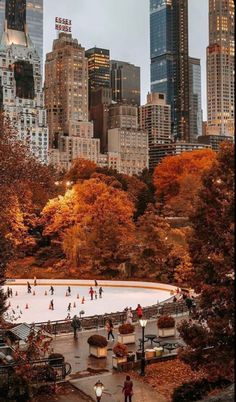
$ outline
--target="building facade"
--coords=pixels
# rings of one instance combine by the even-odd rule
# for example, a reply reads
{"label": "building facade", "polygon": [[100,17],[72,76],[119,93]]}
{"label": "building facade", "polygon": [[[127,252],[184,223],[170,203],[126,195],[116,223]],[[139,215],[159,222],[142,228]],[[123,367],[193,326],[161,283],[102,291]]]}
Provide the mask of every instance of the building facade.
{"label": "building facade", "polygon": [[110,87],[110,50],[95,47],[85,51],[85,55],[88,60],[88,68],[89,88],[90,90],[94,89],[98,87]]}
{"label": "building facade", "polygon": [[197,142],[197,137],[202,135],[202,113],[201,90],[201,70],[200,59],[189,57],[189,104],[190,108],[189,115],[189,124],[190,138],[190,142]]}
{"label": "building facade", "polygon": [[112,60],[110,63],[111,85],[112,89],[112,100],[115,102],[122,103],[131,104],[139,106],[140,104],[140,68],[132,64],[122,61]]}
{"label": "building facade", "polygon": [[107,133],[109,126],[109,107],[111,103],[111,89],[108,87],[99,87],[91,90],[91,100],[90,109],[89,113],[90,119],[94,124],[94,137],[100,139],[101,147],[101,152],[107,152]]}
{"label": "building facade", "polygon": [[235,53],[234,30],[234,12],[235,8],[233,0],[209,0],[209,45],[207,48],[207,97],[208,119],[208,134],[223,135],[234,135],[234,110],[235,106],[234,85],[234,57]]}
{"label": "building facade", "polygon": [[100,140],[93,137],[93,123],[89,121],[88,112],[88,64],[85,55],[85,49],[79,44],[77,39],[73,39],[71,34],[63,33],[59,33],[58,39],[54,40],[52,52],[46,54],[45,73],[45,102],[47,110],[49,130],[50,146],[50,159],[60,168],[69,169],[74,159],[78,157],[88,159],[97,163],[98,157],[100,150]]}
{"label": "building facade", "polygon": [[232,136],[218,135],[203,135],[199,137],[198,138],[198,142],[202,144],[205,144],[210,145],[213,150],[217,152],[219,151],[220,147],[221,144],[226,141],[233,142],[233,138]]}
{"label": "building facade", "polygon": [[109,128],[111,129],[116,128],[137,129],[138,127],[138,110],[137,106],[133,106],[128,104],[123,104],[117,103],[119,104],[112,104],[109,109]]}
{"label": "building facade", "polygon": [[33,154],[43,163],[47,163],[48,157],[48,134],[46,114],[44,107],[44,96],[42,88],[42,82],[40,58],[28,33],[26,22],[25,1],[7,1],[5,24],[0,44],[0,80],[1,84],[0,91],[0,99],[1,103],[0,107],[10,119],[21,140],[28,144]]}
{"label": "building facade", "polygon": [[147,96],[147,104],[140,107],[140,127],[147,131],[149,148],[149,164],[150,170],[153,170],[159,161],[161,156],[165,156],[162,151],[169,149],[169,144],[173,143],[172,142],[171,131],[171,107],[166,102],[166,98],[165,94],[157,93],[152,93]]}
{"label": "building facade", "polygon": [[28,26],[29,32],[30,37],[34,46],[36,46],[37,51],[40,57],[41,69],[42,71],[43,63],[43,35],[44,7],[43,0],[22,0],[18,1],[0,0],[0,32],[2,33],[4,29],[5,13],[6,7],[9,11],[9,5],[12,11],[18,8],[17,12],[21,9],[24,14],[26,11],[26,22]]}
{"label": "building facade", "polygon": [[179,140],[190,141],[189,122],[189,72],[188,39],[188,0],[150,0],[150,45],[151,67],[151,92],[165,93],[167,104],[171,105],[171,115],[172,137]]}

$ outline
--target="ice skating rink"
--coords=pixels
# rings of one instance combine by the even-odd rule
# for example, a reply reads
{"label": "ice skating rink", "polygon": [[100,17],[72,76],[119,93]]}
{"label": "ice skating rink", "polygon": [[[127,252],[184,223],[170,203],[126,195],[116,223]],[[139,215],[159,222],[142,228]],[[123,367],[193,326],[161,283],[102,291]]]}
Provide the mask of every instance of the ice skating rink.
{"label": "ice skating rink", "polygon": [[[83,317],[97,315],[101,315],[107,313],[123,311],[127,307],[136,308],[139,302],[142,307],[149,306],[168,299],[176,288],[172,286],[154,283],[134,282],[108,281],[98,281],[98,286],[94,287],[94,281],[82,281],[77,280],[73,281],[59,280],[37,280],[37,285],[33,286],[33,280],[29,280],[32,294],[27,292],[27,280],[18,280],[14,281],[8,280],[4,289],[6,292],[8,287],[12,289],[13,296],[7,299],[7,306],[10,306],[5,314],[6,320],[16,323],[27,322],[25,323],[41,322],[59,320],[65,320],[69,312],[72,319],[75,314],[79,315],[80,311],[85,311]],[[97,292],[97,299],[91,300],[89,291],[91,285]],[[102,298],[99,298],[99,289],[100,285],[103,289]],[[71,289],[71,296],[66,296],[68,285]],[[53,300],[54,310],[49,309],[50,300]],[[51,284],[54,288],[54,294],[51,295],[50,288]],[[71,303],[71,307],[70,313],[68,310],[69,303]],[[83,296],[86,300],[82,303]]]}

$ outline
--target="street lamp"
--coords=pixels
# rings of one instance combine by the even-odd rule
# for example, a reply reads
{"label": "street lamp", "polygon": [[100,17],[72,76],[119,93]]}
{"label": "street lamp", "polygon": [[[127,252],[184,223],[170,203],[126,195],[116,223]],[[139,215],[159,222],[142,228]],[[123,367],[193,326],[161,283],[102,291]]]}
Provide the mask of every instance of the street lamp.
{"label": "street lamp", "polygon": [[97,402],[100,402],[101,400],[102,395],[104,388],[104,386],[100,380],[94,385],[94,389],[97,400]]}
{"label": "street lamp", "polygon": [[147,320],[142,319],[140,320],[139,321],[140,325],[142,329],[142,348],[141,365],[141,370],[140,375],[143,376],[145,375],[145,358],[144,341],[144,335],[145,329],[147,322]]}

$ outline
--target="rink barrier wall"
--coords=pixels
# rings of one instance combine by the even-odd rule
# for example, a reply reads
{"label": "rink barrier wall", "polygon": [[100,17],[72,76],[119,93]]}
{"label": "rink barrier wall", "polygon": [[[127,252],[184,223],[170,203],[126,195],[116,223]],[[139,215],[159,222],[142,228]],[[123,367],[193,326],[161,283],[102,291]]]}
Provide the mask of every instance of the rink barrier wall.
{"label": "rink barrier wall", "polygon": [[[162,315],[169,315],[182,316],[188,313],[188,309],[185,303],[180,302],[176,303],[170,302],[162,303],[164,304],[155,305],[143,308],[143,317],[148,320],[155,319]],[[81,329],[84,331],[94,329],[98,330],[104,328],[107,320],[111,319],[114,325],[117,326],[124,323],[127,317],[125,312],[117,312],[108,314],[92,316],[88,317],[81,317]],[[54,335],[64,334],[73,332],[73,328],[71,326],[71,320],[59,320],[57,321],[50,321],[50,325],[48,322],[35,323],[35,326],[40,327],[44,329],[48,332]],[[133,322],[134,324],[138,322],[138,317],[136,312],[134,309],[133,314]]]}

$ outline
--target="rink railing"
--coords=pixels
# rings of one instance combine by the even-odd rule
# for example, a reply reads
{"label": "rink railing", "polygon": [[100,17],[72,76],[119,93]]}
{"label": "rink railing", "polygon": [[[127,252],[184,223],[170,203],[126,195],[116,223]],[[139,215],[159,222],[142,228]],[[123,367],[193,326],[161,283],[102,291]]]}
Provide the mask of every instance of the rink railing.
{"label": "rink railing", "polygon": [[[188,308],[184,302],[173,303],[175,302],[170,302],[162,304],[155,305],[143,308],[143,316],[147,319],[155,319],[161,315],[170,315],[181,316],[188,313]],[[114,325],[120,325],[126,321],[126,311],[122,312],[118,312],[100,315],[91,316],[87,317],[80,317],[81,323],[81,329],[84,330],[99,329],[104,328],[107,319],[111,319]],[[40,327],[44,329],[48,332],[55,335],[60,334],[73,332],[73,329],[71,325],[71,320],[59,320],[57,321],[52,321],[35,323],[35,326]],[[133,311],[133,321],[134,323],[138,321],[138,317],[136,311]]]}

